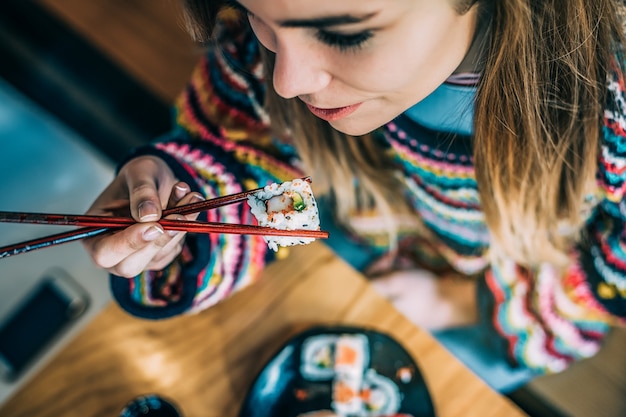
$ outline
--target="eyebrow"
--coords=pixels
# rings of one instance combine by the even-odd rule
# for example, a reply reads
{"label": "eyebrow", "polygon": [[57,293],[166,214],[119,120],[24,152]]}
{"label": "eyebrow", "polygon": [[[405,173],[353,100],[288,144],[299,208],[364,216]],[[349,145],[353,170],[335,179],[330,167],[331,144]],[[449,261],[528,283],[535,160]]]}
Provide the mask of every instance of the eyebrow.
{"label": "eyebrow", "polygon": [[[361,23],[374,17],[379,12],[374,12],[359,16],[347,14],[307,19],[288,19],[279,21],[278,24],[283,27],[296,27],[319,28],[323,28],[347,24]],[[244,12],[249,13],[249,10],[246,8],[236,0],[227,0],[228,5]]]}
{"label": "eyebrow", "polygon": [[369,13],[369,14],[358,16],[348,14],[307,19],[288,19],[279,21],[278,24],[283,27],[297,27],[318,28],[322,28],[348,24],[360,23],[370,19],[378,13]]}

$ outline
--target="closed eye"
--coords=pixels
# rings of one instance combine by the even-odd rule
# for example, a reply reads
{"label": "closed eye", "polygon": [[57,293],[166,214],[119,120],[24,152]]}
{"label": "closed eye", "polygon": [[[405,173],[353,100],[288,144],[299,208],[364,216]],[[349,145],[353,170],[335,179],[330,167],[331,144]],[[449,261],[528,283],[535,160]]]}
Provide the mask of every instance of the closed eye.
{"label": "closed eye", "polygon": [[[280,26],[285,27],[298,27],[316,29],[316,39],[324,44],[338,49],[343,52],[360,48],[373,36],[373,30],[365,30],[360,32],[348,34],[335,32],[327,29],[334,26],[360,23],[369,19],[378,13],[370,13],[362,16],[344,15],[331,16],[300,20],[286,20],[279,22]],[[226,5],[245,14],[253,20],[256,16],[240,3],[235,0],[228,0]]]}
{"label": "closed eye", "polygon": [[373,31],[368,30],[352,34],[342,34],[321,29],[317,31],[316,36],[319,41],[329,46],[337,48],[342,51],[361,48],[373,35]]}

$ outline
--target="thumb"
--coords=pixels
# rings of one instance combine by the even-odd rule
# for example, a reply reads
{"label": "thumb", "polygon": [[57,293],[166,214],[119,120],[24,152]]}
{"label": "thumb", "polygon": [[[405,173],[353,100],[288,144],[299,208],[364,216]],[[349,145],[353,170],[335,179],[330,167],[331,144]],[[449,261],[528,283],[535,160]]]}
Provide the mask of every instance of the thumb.
{"label": "thumb", "polygon": [[159,164],[155,160],[146,158],[140,161],[135,161],[124,167],[124,176],[128,189],[131,214],[134,219],[141,222],[155,221],[161,218],[162,211],[162,207],[159,189]]}

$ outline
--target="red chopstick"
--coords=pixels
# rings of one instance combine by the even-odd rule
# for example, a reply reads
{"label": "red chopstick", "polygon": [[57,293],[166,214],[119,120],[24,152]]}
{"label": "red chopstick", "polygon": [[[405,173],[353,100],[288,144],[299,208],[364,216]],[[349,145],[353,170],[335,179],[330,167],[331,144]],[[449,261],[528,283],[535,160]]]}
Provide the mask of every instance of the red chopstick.
{"label": "red chopstick", "polygon": [[[197,233],[249,234],[256,235],[266,235],[300,237],[323,238],[329,237],[327,232],[316,230],[289,230],[253,225],[179,220],[161,219],[157,221],[165,230],[176,230]],[[17,213],[0,211],[0,222],[73,226],[82,226],[112,228],[126,227],[137,223],[133,218],[127,217],[98,216],[88,215],[47,214],[37,213]]]}
{"label": "red chopstick", "polygon": [[[0,247],[0,258],[7,257],[95,236],[106,232],[123,228],[135,223],[133,218],[125,217],[77,215],[33,213],[0,212],[0,222],[86,226],[76,230],[64,232],[11,245]],[[221,223],[212,223],[162,219],[158,221],[167,230],[179,230],[196,233],[248,234],[318,238],[328,238],[328,232],[316,230],[285,230],[259,226]],[[246,200],[248,196],[262,190],[263,187],[164,210],[163,217],[173,214],[189,214],[237,203]],[[301,179],[311,182],[311,177],[305,177]]]}
{"label": "red chopstick", "polygon": [[87,238],[96,236],[103,233],[111,231],[111,229],[105,228],[88,227],[82,229],[65,232],[40,238],[34,239],[11,245],[5,246],[0,248],[0,259],[37,250]]}

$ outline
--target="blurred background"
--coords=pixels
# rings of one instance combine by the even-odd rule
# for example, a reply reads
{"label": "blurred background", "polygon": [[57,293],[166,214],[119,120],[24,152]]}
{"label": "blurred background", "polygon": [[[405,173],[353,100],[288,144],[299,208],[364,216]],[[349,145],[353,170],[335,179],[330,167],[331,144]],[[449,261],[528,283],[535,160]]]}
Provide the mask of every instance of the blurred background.
{"label": "blurred background", "polygon": [[[5,0],[0,3],[0,138],[2,149],[0,153],[0,211],[7,211],[81,214],[112,179],[118,162],[133,148],[148,142],[166,131],[170,123],[170,103],[183,87],[201,52],[184,32],[177,2],[168,0],[49,0],[41,1]],[[79,319],[71,323],[37,354],[29,367],[12,382],[0,377],[0,404],[31,377],[110,301],[107,273],[94,268],[79,243],[73,242],[0,260],[0,325],[7,322],[14,313],[44,281],[51,270],[60,270],[85,291],[89,300],[88,308]],[[0,224],[0,247],[68,230],[56,226]],[[22,352],[28,347],[12,338],[0,343]]]}
{"label": "blurred background", "polygon": [[[82,213],[112,178],[117,164],[132,148],[150,141],[166,131],[170,124],[170,103],[183,88],[202,51],[184,32],[178,2],[173,0],[3,0],[0,4],[0,129],[1,152],[0,211]],[[539,416],[626,417],[626,331],[613,334],[604,350],[596,358],[577,364],[563,374],[539,379],[511,396],[531,414]],[[39,356],[35,364],[19,380],[9,383],[0,380],[0,405],[78,332],[110,299],[106,274],[93,268],[78,242],[0,260],[0,321],[4,320],[42,279],[50,268],[62,268],[89,293],[90,303],[88,311]],[[0,246],[58,232],[61,228],[0,224]]]}

